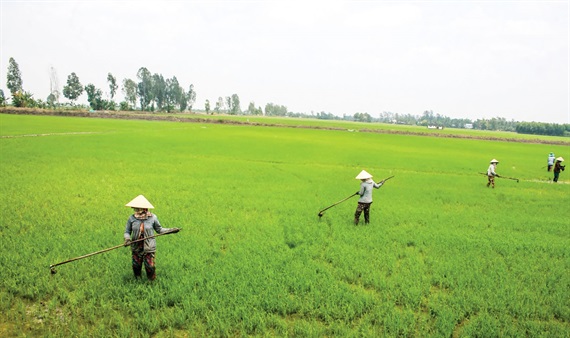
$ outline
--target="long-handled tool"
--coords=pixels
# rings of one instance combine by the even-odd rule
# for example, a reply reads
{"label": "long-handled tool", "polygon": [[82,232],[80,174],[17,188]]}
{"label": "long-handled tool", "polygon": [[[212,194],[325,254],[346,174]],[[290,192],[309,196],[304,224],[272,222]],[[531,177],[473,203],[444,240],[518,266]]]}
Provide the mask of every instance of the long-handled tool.
{"label": "long-handled tool", "polygon": [[155,235],[140,239],[134,240],[125,245],[125,244],[118,245],[110,248],[105,249],[95,252],[81,256],[70,259],[62,262],[50,265],[50,268],[51,274],[55,274],[57,272],[55,269],[56,266],[61,265],[81,259],[109,251],[119,248],[124,247],[133,243],[139,242],[148,239],[158,237],[164,235],[175,233],[179,232],[182,229],[177,228],[176,229],[171,231]]}
{"label": "long-handled tool", "polygon": [[[519,179],[515,178],[508,177],[497,175],[495,177],[506,179],[514,180],[518,181],[516,182],[519,183]],[[485,173],[480,173],[482,172],[478,173],[486,176],[489,176]]]}
{"label": "long-handled tool", "polygon": [[[354,196],[358,195],[358,192],[346,198],[327,207],[320,211],[318,215],[319,217],[319,218],[323,216],[324,211],[325,211],[347,200],[353,197]],[[392,177],[389,177],[380,181],[379,182],[383,183],[388,180],[394,177],[395,176],[390,176]]]}
{"label": "long-handled tool", "polygon": [[324,211],[325,211],[347,200],[357,195],[358,195],[358,191],[357,193],[353,194],[348,197],[333,204],[321,210],[318,215],[319,217],[319,218],[323,216]]}

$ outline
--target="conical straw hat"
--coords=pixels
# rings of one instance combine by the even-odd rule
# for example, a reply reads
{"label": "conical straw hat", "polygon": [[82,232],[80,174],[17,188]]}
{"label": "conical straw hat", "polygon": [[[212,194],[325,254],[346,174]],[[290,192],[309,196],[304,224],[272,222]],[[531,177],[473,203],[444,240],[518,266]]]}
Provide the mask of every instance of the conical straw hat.
{"label": "conical straw hat", "polygon": [[373,177],[373,176],[364,170],[363,170],[354,178],[359,179],[368,179]]}
{"label": "conical straw hat", "polygon": [[565,160],[561,157],[559,157],[555,160],[557,161],[561,161],[561,162]]}
{"label": "conical straw hat", "polygon": [[153,209],[154,208],[152,204],[142,195],[140,195],[136,197],[131,201],[124,206],[130,207],[137,208],[149,209]]}
{"label": "conical straw hat", "polygon": [[493,159],[489,162],[492,163],[499,163],[499,161],[495,159]]}

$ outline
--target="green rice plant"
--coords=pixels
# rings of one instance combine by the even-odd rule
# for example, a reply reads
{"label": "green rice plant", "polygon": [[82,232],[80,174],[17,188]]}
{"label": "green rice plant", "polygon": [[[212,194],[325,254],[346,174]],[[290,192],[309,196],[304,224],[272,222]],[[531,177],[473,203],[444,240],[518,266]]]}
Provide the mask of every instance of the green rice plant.
{"label": "green rice plant", "polygon": [[[570,283],[568,214],[564,208],[570,201],[570,180],[565,171],[557,185],[548,181],[551,174],[542,168],[549,151],[570,159],[568,146],[299,128],[64,117],[0,115],[0,203],[4,207],[0,224],[0,266],[4,273],[0,283],[0,314],[5,320],[0,329],[9,335],[101,337],[282,336],[535,336],[564,337],[570,334],[570,306],[566,300]],[[156,207],[155,211],[164,227],[182,227],[181,233],[157,238],[157,281],[136,280],[132,277],[130,250],[123,248],[56,267],[58,274],[50,275],[49,265],[120,244],[130,209],[123,206],[137,194],[144,194]],[[319,210],[358,191],[359,181],[353,178],[364,168],[378,180],[396,175],[374,194],[370,225],[353,226],[356,197],[329,209],[319,218]],[[487,188],[484,173],[491,158],[500,159],[499,174],[519,178],[520,182],[497,179],[495,189]]]}

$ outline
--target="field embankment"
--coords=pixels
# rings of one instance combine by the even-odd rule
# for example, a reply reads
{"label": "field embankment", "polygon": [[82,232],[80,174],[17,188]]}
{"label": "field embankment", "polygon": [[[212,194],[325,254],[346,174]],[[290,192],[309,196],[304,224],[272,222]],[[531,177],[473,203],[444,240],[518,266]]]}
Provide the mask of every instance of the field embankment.
{"label": "field embankment", "polygon": [[133,111],[129,112],[121,111],[98,111],[94,112],[63,110],[52,110],[6,107],[1,107],[0,113],[13,114],[59,116],[97,118],[126,119],[132,119],[194,123],[230,124],[267,127],[303,128],[329,130],[346,130],[358,132],[436,137],[445,138],[476,139],[492,141],[515,142],[560,145],[570,145],[568,138],[519,134],[510,132],[495,132],[461,129],[428,130],[424,127],[374,123],[368,123],[345,121],[317,120],[294,118],[247,116],[217,115],[211,115],[187,113],[183,114],[179,113],[173,114]]}

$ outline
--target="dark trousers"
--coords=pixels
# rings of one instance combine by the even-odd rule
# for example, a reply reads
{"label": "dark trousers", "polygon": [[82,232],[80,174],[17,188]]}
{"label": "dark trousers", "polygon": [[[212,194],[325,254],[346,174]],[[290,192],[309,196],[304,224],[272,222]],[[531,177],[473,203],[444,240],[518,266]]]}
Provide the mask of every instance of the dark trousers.
{"label": "dark trousers", "polygon": [[359,222],[359,218],[362,212],[364,212],[365,224],[369,224],[369,215],[371,203],[363,203],[359,202],[356,209],[355,213],[355,217],[354,222],[356,226]]}
{"label": "dark trousers", "polygon": [[144,250],[136,250],[138,251],[133,251],[132,256],[132,266],[135,277],[141,277],[143,263],[144,265],[147,277],[149,280],[153,280],[156,278],[155,265],[155,260],[154,262],[155,254],[153,253],[145,253]]}

